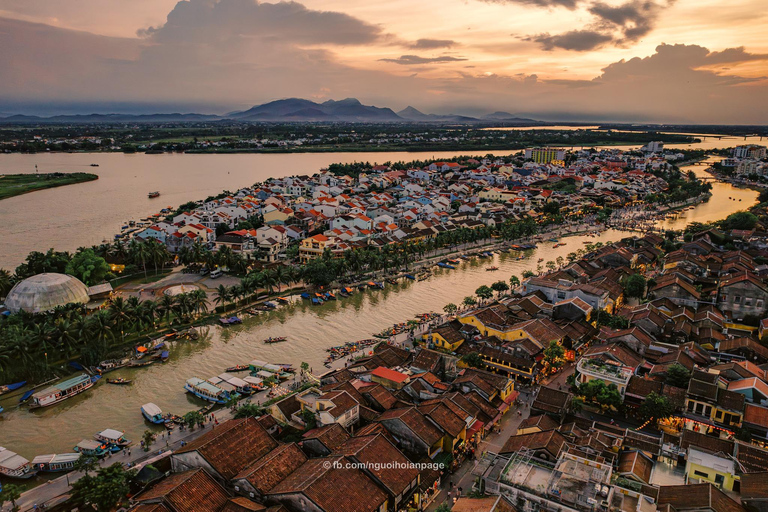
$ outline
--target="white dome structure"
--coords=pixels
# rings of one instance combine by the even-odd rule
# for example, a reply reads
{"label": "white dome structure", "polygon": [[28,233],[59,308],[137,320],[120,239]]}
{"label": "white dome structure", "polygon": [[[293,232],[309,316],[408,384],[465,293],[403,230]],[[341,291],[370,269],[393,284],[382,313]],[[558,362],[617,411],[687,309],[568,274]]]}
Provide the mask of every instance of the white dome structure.
{"label": "white dome structure", "polygon": [[15,313],[23,310],[29,313],[41,313],[71,303],[87,303],[89,299],[87,286],[75,277],[57,273],[43,273],[28,278],[16,284],[7,295],[5,305],[10,312]]}

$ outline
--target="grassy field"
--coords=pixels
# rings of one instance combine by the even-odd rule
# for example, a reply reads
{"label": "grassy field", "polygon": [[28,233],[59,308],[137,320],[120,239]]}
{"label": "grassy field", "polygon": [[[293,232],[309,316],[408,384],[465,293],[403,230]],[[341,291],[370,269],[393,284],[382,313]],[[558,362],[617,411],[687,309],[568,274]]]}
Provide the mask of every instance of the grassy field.
{"label": "grassy field", "polygon": [[91,181],[98,179],[96,174],[78,172],[78,173],[24,174],[14,174],[0,175],[0,200],[19,195],[39,190]]}

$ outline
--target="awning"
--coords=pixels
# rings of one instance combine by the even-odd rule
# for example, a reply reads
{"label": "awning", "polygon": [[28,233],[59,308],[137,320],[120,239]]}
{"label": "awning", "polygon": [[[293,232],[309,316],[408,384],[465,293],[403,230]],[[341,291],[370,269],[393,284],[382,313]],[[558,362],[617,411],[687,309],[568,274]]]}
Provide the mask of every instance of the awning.
{"label": "awning", "polygon": [[138,347],[137,347],[136,351],[142,353],[147,351],[148,349],[144,346],[140,346]]}
{"label": "awning", "polygon": [[484,426],[482,422],[478,420],[474,420],[473,424],[470,427],[467,431],[467,436],[471,437],[482,430]]}
{"label": "awning", "polygon": [[519,395],[519,393],[518,391],[514,391],[503,401],[509,405],[510,404],[515,400],[516,400]]}

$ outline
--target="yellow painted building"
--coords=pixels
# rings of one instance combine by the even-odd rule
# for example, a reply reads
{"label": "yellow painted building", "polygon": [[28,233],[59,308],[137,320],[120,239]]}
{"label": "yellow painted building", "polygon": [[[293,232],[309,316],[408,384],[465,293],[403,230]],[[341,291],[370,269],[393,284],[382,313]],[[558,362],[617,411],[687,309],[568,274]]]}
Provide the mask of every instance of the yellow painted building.
{"label": "yellow painted building", "polygon": [[686,465],[686,483],[711,483],[722,490],[738,492],[740,488],[740,480],[738,476],[735,462],[731,459],[699,450],[692,446],[689,447]]}
{"label": "yellow painted building", "polygon": [[322,255],[326,248],[331,246],[331,240],[324,235],[320,234],[306,238],[301,241],[299,249],[299,256],[301,263],[306,263],[311,260]]}

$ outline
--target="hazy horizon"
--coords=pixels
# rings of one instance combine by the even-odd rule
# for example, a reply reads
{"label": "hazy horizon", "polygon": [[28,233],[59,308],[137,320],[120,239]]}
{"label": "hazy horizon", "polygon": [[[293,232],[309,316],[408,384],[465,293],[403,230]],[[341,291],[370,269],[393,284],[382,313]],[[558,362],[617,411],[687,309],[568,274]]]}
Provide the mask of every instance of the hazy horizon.
{"label": "hazy horizon", "polygon": [[768,36],[761,28],[767,15],[760,0],[735,0],[724,6],[711,0],[435,0],[414,4],[405,0],[354,2],[335,0],[269,3],[252,0],[138,0],[128,3],[117,0],[85,0],[76,3],[47,0],[0,0],[0,40],[5,50],[0,56],[0,114],[54,115],[58,114],[191,112],[218,115],[279,99],[298,97],[320,102],[355,97],[364,104],[400,110],[410,105],[425,113],[481,116],[498,110],[546,121],[681,124],[766,124],[768,111]]}

